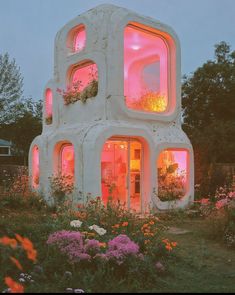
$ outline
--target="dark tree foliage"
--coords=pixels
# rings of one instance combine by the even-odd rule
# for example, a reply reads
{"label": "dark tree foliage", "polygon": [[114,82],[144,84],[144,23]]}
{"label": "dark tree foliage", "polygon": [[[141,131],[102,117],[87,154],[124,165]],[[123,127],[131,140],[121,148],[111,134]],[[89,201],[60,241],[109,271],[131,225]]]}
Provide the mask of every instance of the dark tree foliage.
{"label": "dark tree foliage", "polygon": [[5,55],[0,55],[0,124],[4,124],[12,122],[19,110],[19,106],[23,91],[22,86],[23,88],[23,79],[21,75],[19,67],[16,64],[15,60],[10,60],[8,53],[4,54]]}
{"label": "dark tree foliage", "polygon": [[41,121],[42,115],[41,117],[42,101],[35,102],[31,99],[25,99],[22,103],[20,109],[20,114],[14,118],[14,122],[7,124],[2,124],[0,127],[0,137],[13,142],[13,150],[15,155],[19,155],[23,156],[25,160],[23,164],[27,164],[27,159],[30,145],[32,141],[37,135],[41,134],[42,126]]}
{"label": "dark tree foliage", "polygon": [[208,170],[208,166],[217,163],[235,163],[235,52],[231,52],[230,47],[225,41],[215,45],[215,57],[213,61],[209,60],[195,71],[192,75],[184,77],[182,88],[183,120],[184,118],[183,128],[189,136],[193,144],[195,153],[197,156],[196,166],[196,171],[200,170],[202,174],[203,167]]}

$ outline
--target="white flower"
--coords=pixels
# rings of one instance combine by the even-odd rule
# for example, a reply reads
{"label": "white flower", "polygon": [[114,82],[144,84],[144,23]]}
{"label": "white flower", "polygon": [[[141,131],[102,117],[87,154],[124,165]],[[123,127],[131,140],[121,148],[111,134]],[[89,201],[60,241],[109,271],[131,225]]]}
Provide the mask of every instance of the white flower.
{"label": "white flower", "polygon": [[100,227],[96,225],[93,225],[89,227],[90,230],[94,230],[95,232],[101,236],[105,235],[107,231],[103,228]]}
{"label": "white flower", "polygon": [[70,222],[70,225],[71,227],[80,228],[83,222],[82,222],[79,220],[74,220]]}
{"label": "white flower", "polygon": [[85,293],[84,290],[80,289],[74,289],[74,293]]}

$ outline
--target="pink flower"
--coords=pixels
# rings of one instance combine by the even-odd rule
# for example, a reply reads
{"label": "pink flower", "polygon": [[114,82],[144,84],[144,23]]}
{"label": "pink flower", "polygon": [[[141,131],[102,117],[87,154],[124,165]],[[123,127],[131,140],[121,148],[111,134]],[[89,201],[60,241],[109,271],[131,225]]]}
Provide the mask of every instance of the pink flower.
{"label": "pink flower", "polygon": [[217,200],[215,207],[216,205],[216,207],[218,210],[224,207],[228,204],[228,200],[226,199],[222,199],[218,201]]}

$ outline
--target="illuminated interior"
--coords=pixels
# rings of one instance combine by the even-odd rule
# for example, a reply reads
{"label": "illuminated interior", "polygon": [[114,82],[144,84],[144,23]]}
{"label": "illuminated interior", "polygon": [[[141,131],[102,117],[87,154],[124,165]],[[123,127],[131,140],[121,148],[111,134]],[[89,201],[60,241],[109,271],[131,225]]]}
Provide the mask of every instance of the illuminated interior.
{"label": "illuminated interior", "polygon": [[105,205],[109,200],[115,203],[119,202],[127,208],[137,211],[141,211],[141,178],[142,144],[138,140],[126,139],[120,139],[110,138],[104,145],[101,158],[101,174],[102,196]]}
{"label": "illuminated interior", "polygon": [[61,175],[67,177],[72,181],[73,181],[74,177],[74,148],[72,144],[65,144],[67,145],[63,145],[61,149]]}
{"label": "illuminated interior", "polygon": [[94,94],[96,89],[96,93],[97,93],[98,83],[97,84],[98,78],[98,69],[96,63],[91,63],[93,64],[87,64],[83,66],[81,66],[74,70],[72,76],[72,84],[74,88],[78,91],[82,93],[86,92],[86,95],[89,97],[95,96]]}
{"label": "illuminated interior", "polygon": [[86,31],[84,26],[80,26],[76,31],[74,35],[73,42],[73,50],[74,52],[78,52],[82,51],[85,47],[86,43]]}
{"label": "illuminated interior", "polygon": [[176,200],[184,197],[187,191],[188,173],[188,151],[181,149],[166,149],[161,152],[158,159],[157,163],[158,175],[158,197],[163,201],[167,201]]}
{"label": "illuminated interior", "polygon": [[168,50],[165,41],[158,35],[149,31],[142,30],[129,24],[125,29],[124,34],[124,94],[127,107],[131,109],[147,112],[155,112],[159,113],[167,111],[168,101],[168,86],[167,88],[168,80],[167,72],[168,66]]}
{"label": "illuminated interior", "polygon": [[52,91],[49,87],[46,91],[45,96],[45,101],[46,117],[46,121],[48,124],[52,123],[52,111],[53,95]]}
{"label": "illuminated interior", "polygon": [[36,188],[39,186],[39,151],[38,146],[35,145],[33,148],[32,153],[32,185],[35,189]]}

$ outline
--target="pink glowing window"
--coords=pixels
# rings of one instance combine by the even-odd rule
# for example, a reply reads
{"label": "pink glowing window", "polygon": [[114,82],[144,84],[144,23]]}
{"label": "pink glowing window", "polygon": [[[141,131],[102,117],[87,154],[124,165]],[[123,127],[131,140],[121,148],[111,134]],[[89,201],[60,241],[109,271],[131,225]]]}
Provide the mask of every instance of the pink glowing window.
{"label": "pink glowing window", "polygon": [[160,113],[167,111],[168,101],[168,76],[167,72],[168,64],[168,50],[166,42],[158,35],[149,31],[143,30],[128,24],[124,31],[124,95],[126,100],[126,104],[128,108],[140,111]]}
{"label": "pink glowing window", "polygon": [[189,168],[188,170],[188,157],[189,159],[188,151],[183,149],[166,149],[161,152],[158,159],[157,163],[158,175],[158,197],[163,201],[173,201],[178,200],[185,196],[187,191],[188,181]]}
{"label": "pink glowing window", "polygon": [[61,168],[61,175],[65,176],[72,181],[73,181],[74,177],[74,149],[73,145],[69,144],[65,144],[67,145],[63,145],[61,149],[61,164],[60,162]]}
{"label": "pink glowing window", "polygon": [[95,63],[90,64],[92,63],[81,66],[79,66],[73,71],[71,80],[73,90],[75,90],[79,92],[81,96],[81,100],[83,100],[83,98],[87,98],[94,97],[97,95],[98,91],[98,69]]}
{"label": "pink glowing window", "polygon": [[84,26],[80,26],[76,31],[75,29],[75,32],[73,36],[73,50],[74,52],[78,52],[82,51],[85,47],[86,43],[86,31]]}
{"label": "pink glowing window", "polygon": [[51,124],[52,122],[52,113],[53,95],[52,91],[49,87],[46,91],[45,96],[45,110],[46,122],[47,124]]}
{"label": "pink glowing window", "polygon": [[36,188],[39,186],[39,150],[37,146],[34,146],[32,152],[32,185],[35,189]]}

